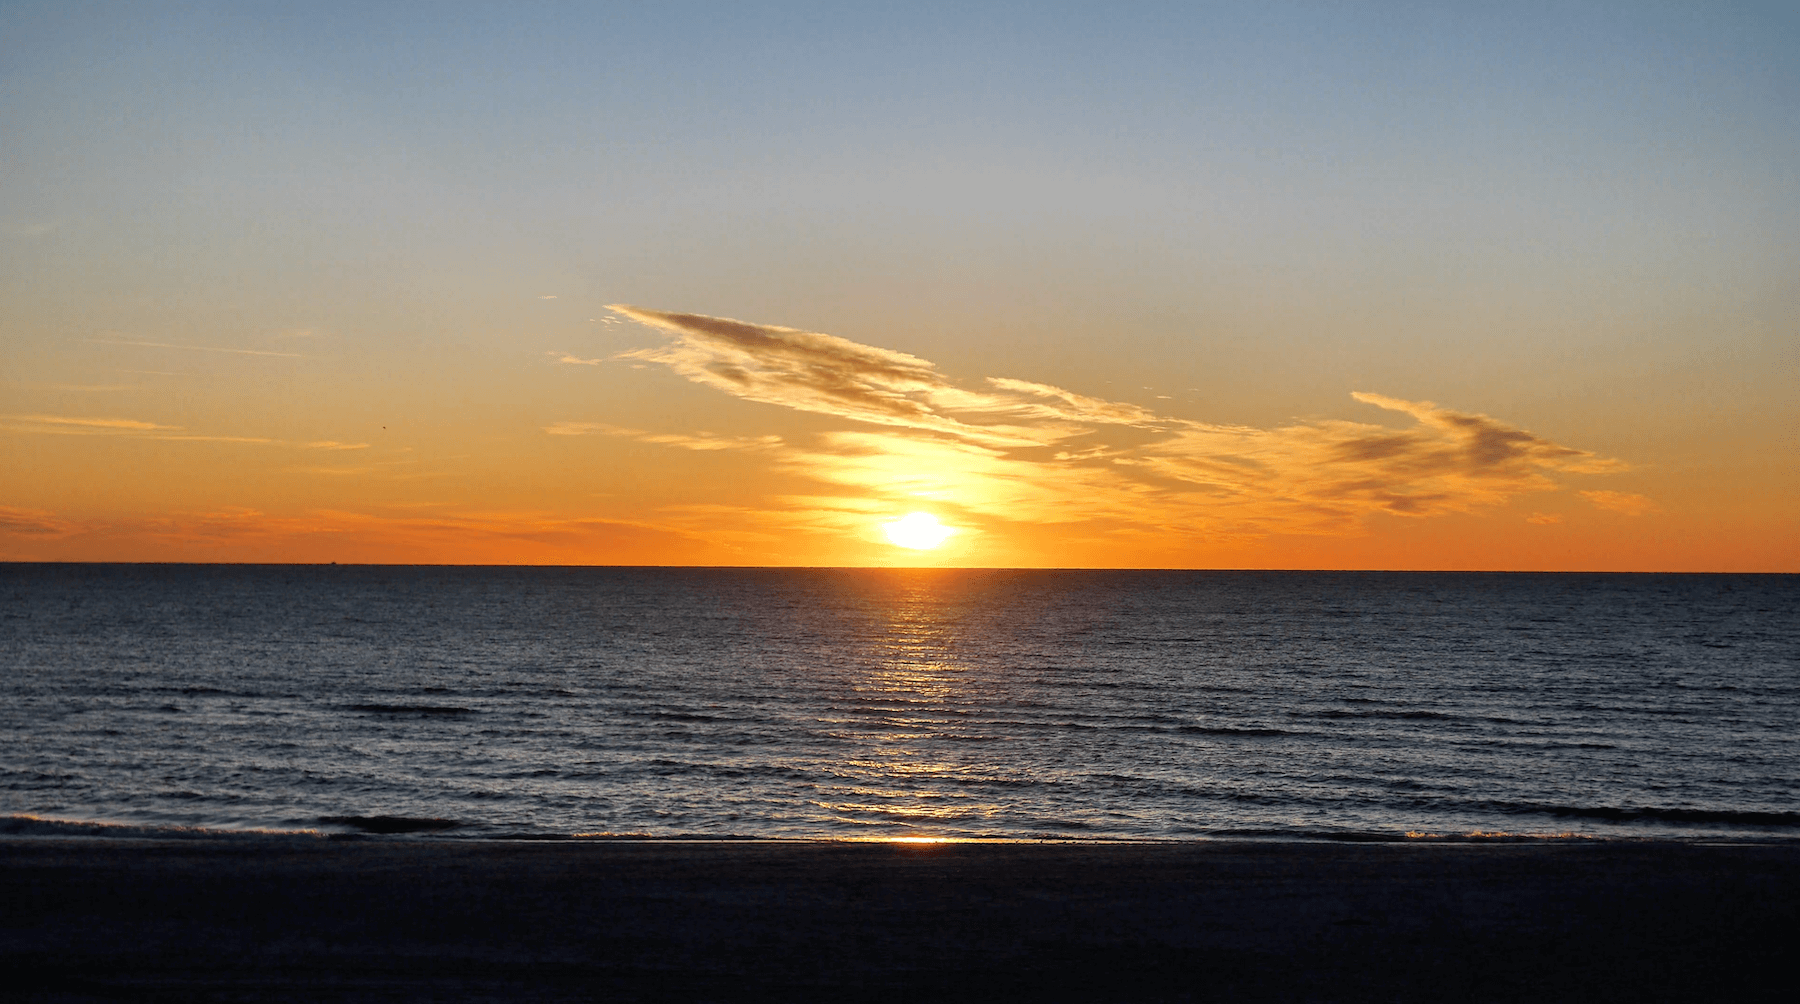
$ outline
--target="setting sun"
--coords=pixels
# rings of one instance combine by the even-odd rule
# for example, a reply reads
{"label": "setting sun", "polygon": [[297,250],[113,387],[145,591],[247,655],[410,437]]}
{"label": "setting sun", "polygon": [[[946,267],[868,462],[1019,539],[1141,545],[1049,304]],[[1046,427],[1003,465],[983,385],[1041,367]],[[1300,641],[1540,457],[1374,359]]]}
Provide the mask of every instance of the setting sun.
{"label": "setting sun", "polygon": [[935,548],[956,531],[951,528],[944,526],[931,514],[920,512],[913,512],[898,520],[887,523],[884,527],[888,539],[893,543],[903,547],[922,550]]}

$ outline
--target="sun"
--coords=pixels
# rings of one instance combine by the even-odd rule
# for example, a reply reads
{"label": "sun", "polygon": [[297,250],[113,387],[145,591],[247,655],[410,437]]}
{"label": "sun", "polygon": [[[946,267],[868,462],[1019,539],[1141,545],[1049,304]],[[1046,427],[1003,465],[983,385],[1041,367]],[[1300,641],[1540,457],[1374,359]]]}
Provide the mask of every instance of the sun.
{"label": "sun", "polygon": [[885,533],[891,542],[902,547],[924,550],[938,547],[945,539],[956,531],[939,523],[935,516],[921,512],[912,512],[900,519],[884,524]]}

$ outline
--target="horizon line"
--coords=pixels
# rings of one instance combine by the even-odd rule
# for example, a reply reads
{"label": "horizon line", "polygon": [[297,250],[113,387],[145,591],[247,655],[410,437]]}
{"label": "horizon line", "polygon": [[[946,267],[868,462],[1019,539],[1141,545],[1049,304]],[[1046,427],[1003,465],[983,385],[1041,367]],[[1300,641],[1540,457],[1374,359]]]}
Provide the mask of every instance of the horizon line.
{"label": "horizon line", "polygon": [[1202,567],[1153,566],[948,566],[926,565],[775,565],[481,563],[422,562],[140,561],[0,559],[0,566],[66,566],[330,568],[603,569],[628,570],[861,571],[940,572],[1233,572],[1319,574],[1323,573],[1545,575],[1690,575],[1787,576],[1800,575],[1798,571],[1562,569],[1320,567],[1316,568],[1226,566]]}

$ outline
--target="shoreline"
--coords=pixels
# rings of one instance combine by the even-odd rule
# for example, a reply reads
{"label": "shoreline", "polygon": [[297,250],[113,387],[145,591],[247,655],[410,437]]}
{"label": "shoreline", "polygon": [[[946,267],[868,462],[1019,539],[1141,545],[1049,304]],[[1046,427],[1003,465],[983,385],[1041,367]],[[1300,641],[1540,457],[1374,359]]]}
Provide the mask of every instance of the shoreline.
{"label": "shoreline", "polygon": [[1329,830],[1225,831],[1174,836],[1100,835],[1045,833],[1028,835],[903,833],[876,835],[709,833],[471,831],[468,823],[442,818],[382,816],[348,816],[320,819],[317,825],[285,829],[150,823],[121,820],[63,818],[18,812],[0,819],[0,839],[199,840],[317,839],[335,841],[377,840],[459,844],[485,841],[512,842],[583,843],[623,842],[832,844],[839,843],[1154,845],[1242,843],[1357,844],[1478,844],[1541,843],[1800,844],[1800,829],[1784,826],[1778,830],[1661,832],[1643,834],[1561,830],[1485,830],[1434,832],[1415,830]]}
{"label": "shoreline", "polygon": [[24,1000],[204,999],[261,1000],[443,999],[788,1000],[1017,997],[1070,1000],[1565,998],[1656,1000],[1730,996],[1750,999],[1787,965],[1788,935],[1800,922],[1800,843],[1631,840],[1378,841],[924,842],[846,840],[162,839],[0,836],[0,959]]}

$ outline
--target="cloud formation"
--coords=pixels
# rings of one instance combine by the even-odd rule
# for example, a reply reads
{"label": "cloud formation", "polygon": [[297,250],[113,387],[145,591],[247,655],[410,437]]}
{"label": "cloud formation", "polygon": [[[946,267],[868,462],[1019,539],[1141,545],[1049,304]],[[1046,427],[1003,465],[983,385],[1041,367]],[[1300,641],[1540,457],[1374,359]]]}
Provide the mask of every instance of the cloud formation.
{"label": "cloud formation", "polygon": [[[705,544],[680,530],[625,519],[569,518],[543,512],[514,510],[387,514],[330,509],[277,513],[241,506],[123,518],[61,519],[41,511],[0,506],[0,559],[25,560],[93,560],[114,553],[121,542],[130,542],[152,560],[203,560],[317,562],[321,546],[331,547],[340,560],[397,563],[446,562],[485,564],[525,561],[558,564],[580,564],[598,555],[619,556],[638,563],[654,563],[661,554],[700,558]],[[384,508],[403,510],[447,508],[445,503],[391,503]]]}
{"label": "cloud formation", "polygon": [[1653,512],[1659,512],[1660,508],[1655,501],[1643,495],[1607,490],[1585,490],[1577,493],[1598,508],[1628,516],[1637,516]]}
{"label": "cloud formation", "polygon": [[619,357],[663,364],[691,380],[741,398],[871,424],[905,428],[1000,446],[1044,445],[1080,431],[1057,421],[1073,419],[1082,410],[1052,393],[981,393],[958,388],[927,360],[829,335],[691,314],[668,313],[615,304],[608,309],[675,336],[668,346],[624,352]]}
{"label": "cloud formation", "polygon": [[26,414],[22,415],[0,415],[0,432],[17,434],[111,436],[150,441],[282,445],[314,449],[355,450],[367,448],[369,444],[323,441],[295,444],[268,437],[206,434],[185,431],[184,427],[126,418]]}
{"label": "cloud formation", "polygon": [[[620,305],[608,309],[669,335],[669,343],[614,357],[664,365],[692,381],[739,398],[849,421],[850,425],[805,443],[620,429],[597,423],[561,423],[546,430],[554,434],[603,433],[694,449],[767,448],[777,469],[837,489],[824,495],[773,500],[829,525],[852,526],[907,500],[927,500],[974,522],[1091,523],[1107,532],[1140,532],[1175,538],[1354,532],[1373,513],[1416,518],[1495,507],[1523,494],[1557,490],[1562,476],[1609,474],[1627,469],[1622,462],[1558,443],[1489,416],[1359,391],[1352,399],[1405,421],[1393,424],[1320,418],[1269,429],[1203,423],[1157,413],[1139,404],[1101,399],[1048,384],[994,376],[974,390],[958,385],[925,359],[816,332]],[[1626,511],[1616,492],[1583,492],[1595,504]]]}
{"label": "cloud formation", "polygon": [[0,416],[0,418],[12,424],[8,427],[14,431],[77,434],[93,434],[143,432],[180,429],[182,427],[165,425],[133,419],[28,414]]}
{"label": "cloud formation", "polygon": [[0,535],[16,535],[36,537],[58,536],[68,532],[69,525],[48,512],[4,506],[0,506]]}
{"label": "cloud formation", "polygon": [[132,419],[79,417],[36,414],[0,416],[0,432],[28,434],[120,436],[133,439],[173,442],[208,442],[250,444],[278,444],[277,440],[265,437],[212,435],[188,433],[180,427]]}
{"label": "cloud formation", "polygon": [[722,436],[706,431],[701,431],[694,434],[659,433],[595,422],[560,422],[544,428],[547,433],[560,436],[605,435],[662,445],[670,445],[698,451],[765,449],[781,445],[783,441],[781,436],[739,437]]}

